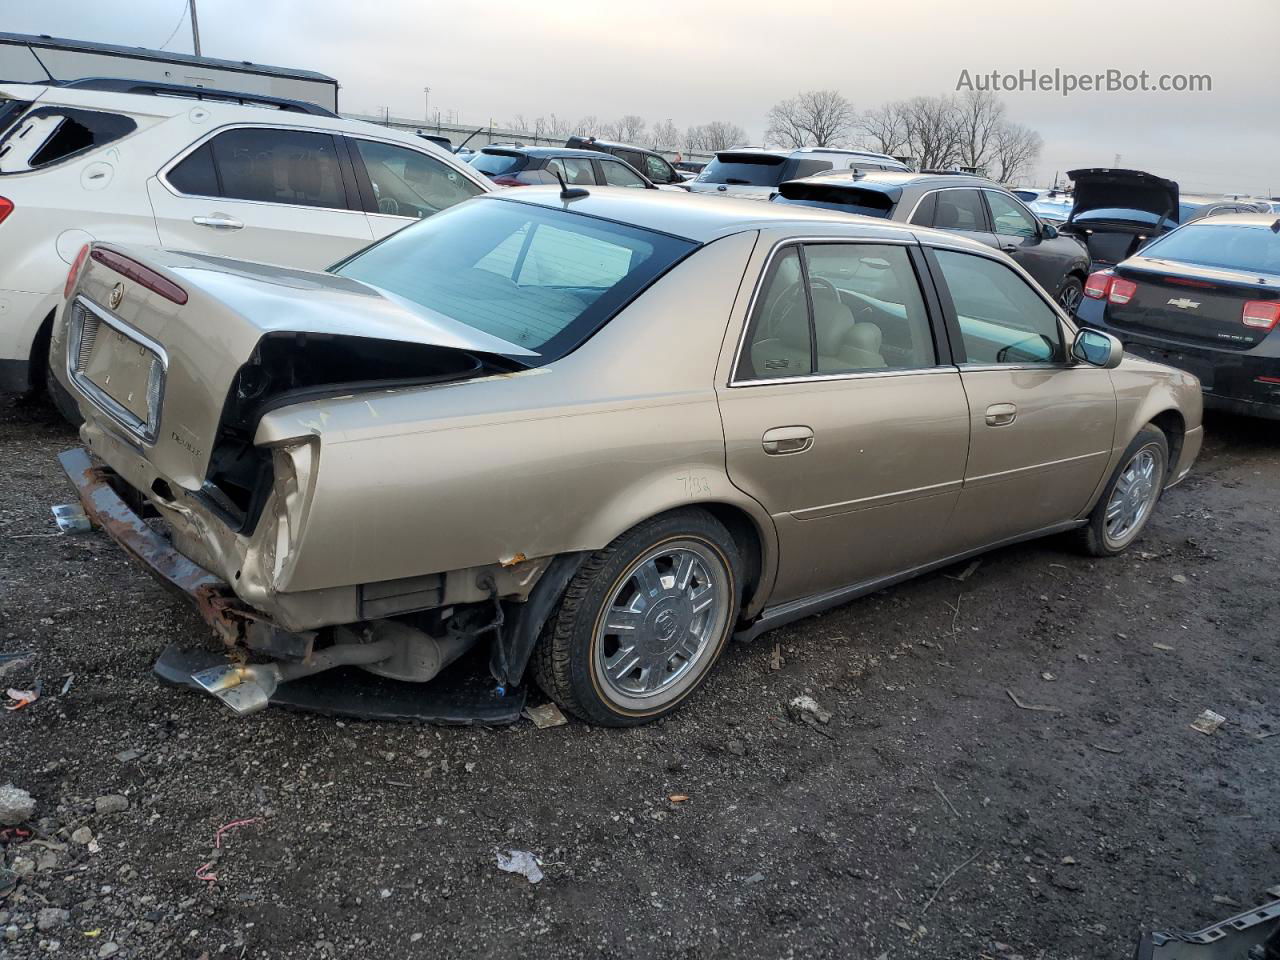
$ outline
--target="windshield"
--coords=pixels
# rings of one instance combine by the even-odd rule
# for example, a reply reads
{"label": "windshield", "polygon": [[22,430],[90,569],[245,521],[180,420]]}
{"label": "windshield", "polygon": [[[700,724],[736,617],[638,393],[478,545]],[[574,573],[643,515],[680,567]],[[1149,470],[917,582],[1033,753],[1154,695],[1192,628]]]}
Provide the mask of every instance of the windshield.
{"label": "windshield", "polygon": [[1267,226],[1256,225],[1197,223],[1173,232],[1148,245],[1142,252],[1142,257],[1245,272],[1280,275],[1280,237]]}
{"label": "windshield", "polygon": [[700,182],[722,183],[732,185],[775,186],[780,182],[785,158],[777,156],[748,154],[719,154],[709,162],[697,179]]}
{"label": "windshield", "polygon": [[334,272],[366,283],[519,347],[520,361],[527,363],[526,350],[539,355],[534,366],[563,357],[607,322],[641,290],[696,247],[693,242],[613,222],[530,204],[492,199],[461,204],[399,232],[334,268]]}

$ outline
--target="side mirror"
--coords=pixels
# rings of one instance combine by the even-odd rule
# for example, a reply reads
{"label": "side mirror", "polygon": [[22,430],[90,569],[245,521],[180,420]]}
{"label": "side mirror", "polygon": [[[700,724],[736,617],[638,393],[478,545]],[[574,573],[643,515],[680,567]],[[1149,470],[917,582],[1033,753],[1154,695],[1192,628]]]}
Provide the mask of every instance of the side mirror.
{"label": "side mirror", "polygon": [[1049,240],[1056,239],[1059,235],[1057,228],[1049,224],[1041,224],[1041,235],[1044,240]]}
{"label": "side mirror", "polygon": [[1072,346],[1072,357],[1077,361],[1105,369],[1114,369],[1122,363],[1124,350],[1123,343],[1117,338],[1109,334],[1090,329],[1082,329],[1077,334]]}

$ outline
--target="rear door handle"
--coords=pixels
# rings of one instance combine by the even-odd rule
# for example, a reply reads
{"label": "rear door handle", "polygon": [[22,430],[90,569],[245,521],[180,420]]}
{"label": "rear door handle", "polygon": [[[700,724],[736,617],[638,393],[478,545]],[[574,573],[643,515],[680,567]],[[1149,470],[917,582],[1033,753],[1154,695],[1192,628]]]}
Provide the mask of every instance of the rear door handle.
{"label": "rear door handle", "polygon": [[1015,421],[1017,413],[1016,405],[1009,403],[997,403],[989,406],[986,410],[985,421],[988,426],[996,427],[1010,424]]}
{"label": "rear door handle", "polygon": [[767,455],[785,455],[805,452],[813,445],[814,433],[810,427],[795,425],[772,428],[765,432],[762,438],[762,447]]}
{"label": "rear door handle", "polygon": [[194,224],[220,230],[238,230],[244,227],[243,222],[224,214],[215,214],[210,216],[196,216],[191,219]]}

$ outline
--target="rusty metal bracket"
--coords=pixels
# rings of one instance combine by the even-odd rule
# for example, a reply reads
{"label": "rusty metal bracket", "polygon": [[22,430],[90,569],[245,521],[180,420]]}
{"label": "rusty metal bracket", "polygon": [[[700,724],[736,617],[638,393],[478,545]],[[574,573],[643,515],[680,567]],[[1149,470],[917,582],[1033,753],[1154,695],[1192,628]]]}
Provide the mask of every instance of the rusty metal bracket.
{"label": "rusty metal bracket", "polygon": [[81,502],[91,520],[164,585],[184,595],[193,603],[201,617],[227,646],[236,646],[252,639],[247,645],[254,647],[273,645],[287,647],[301,656],[309,654],[315,633],[289,634],[239,600],[226,582],[181,554],[170,542],[142,520],[112,485],[113,481],[122,482],[110,468],[93,460],[84,448],[73,448],[60,454],[58,458],[63,469],[76,488]]}

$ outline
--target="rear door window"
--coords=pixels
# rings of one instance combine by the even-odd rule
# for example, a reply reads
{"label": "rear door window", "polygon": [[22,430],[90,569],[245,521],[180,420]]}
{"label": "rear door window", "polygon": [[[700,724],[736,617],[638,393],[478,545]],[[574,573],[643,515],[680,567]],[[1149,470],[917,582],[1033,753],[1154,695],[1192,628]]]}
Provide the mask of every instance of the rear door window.
{"label": "rear door window", "polygon": [[[170,185],[181,192],[237,200],[340,209],[348,207],[336,145],[332,135],[299,131],[262,128],[246,128],[223,132],[184,159],[167,176]],[[207,192],[211,165],[216,192]]]}
{"label": "rear door window", "polygon": [[48,107],[31,110],[9,129],[0,141],[0,174],[25,172],[46,168],[119,140],[136,130],[136,122],[129,117],[112,113],[60,107]]}
{"label": "rear door window", "polygon": [[386,143],[357,139],[355,143],[365,167],[377,202],[377,213],[421,219],[478,194],[482,189],[443,161],[418,151]]}
{"label": "rear door window", "polygon": [[607,184],[614,186],[641,188],[646,187],[645,181],[631,169],[618,161],[603,159],[599,161]]}
{"label": "rear door window", "polygon": [[981,198],[977,189],[953,189],[938,192],[933,224],[937,229],[977,232],[987,232],[986,215]]}

